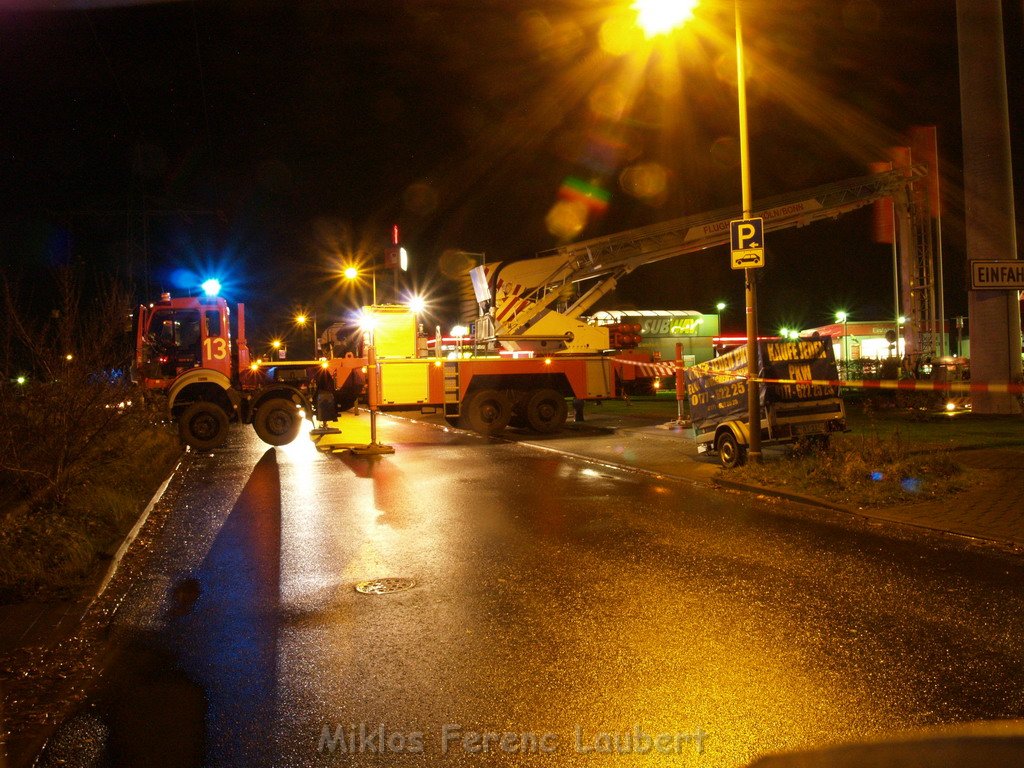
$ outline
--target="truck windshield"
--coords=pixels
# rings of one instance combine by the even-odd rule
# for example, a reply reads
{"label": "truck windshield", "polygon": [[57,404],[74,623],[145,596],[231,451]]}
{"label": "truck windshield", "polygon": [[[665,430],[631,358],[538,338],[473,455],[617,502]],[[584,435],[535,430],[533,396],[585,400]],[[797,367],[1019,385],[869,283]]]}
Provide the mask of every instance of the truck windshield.
{"label": "truck windshield", "polygon": [[150,324],[150,333],[158,348],[164,351],[174,350],[180,352],[194,350],[198,352],[200,337],[200,320],[198,310],[161,310],[155,313]]}

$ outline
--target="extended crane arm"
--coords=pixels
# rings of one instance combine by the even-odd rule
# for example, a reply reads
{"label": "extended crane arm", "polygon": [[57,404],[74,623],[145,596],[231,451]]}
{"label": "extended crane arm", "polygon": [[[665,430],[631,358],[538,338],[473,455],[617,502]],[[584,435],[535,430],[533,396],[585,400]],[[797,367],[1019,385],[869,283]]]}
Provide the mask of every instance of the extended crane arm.
{"label": "extended crane arm", "polygon": [[[729,222],[742,216],[739,208],[725,208],[566,245],[538,254],[537,258],[505,263],[498,262],[475,268],[472,275],[477,301],[493,305],[496,333],[503,336],[527,335],[541,319],[554,312],[551,306],[568,284],[596,278],[606,278],[575,301],[567,314],[567,320],[575,320],[612,289],[619,279],[640,266],[725,244],[729,242]],[[882,199],[903,193],[913,182],[928,174],[927,165],[914,166],[860,177],[755,201],[753,215],[764,219],[766,230],[771,231],[803,226],[820,220],[834,218]],[[549,331],[552,324],[550,319],[542,325]]]}

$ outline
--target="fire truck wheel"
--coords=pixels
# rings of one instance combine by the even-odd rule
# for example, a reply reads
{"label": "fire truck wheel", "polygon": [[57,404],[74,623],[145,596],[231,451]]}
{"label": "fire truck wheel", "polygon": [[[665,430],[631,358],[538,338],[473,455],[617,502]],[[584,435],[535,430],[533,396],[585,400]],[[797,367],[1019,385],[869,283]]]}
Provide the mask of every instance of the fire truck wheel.
{"label": "fire truck wheel", "polygon": [[716,447],[722,466],[726,468],[732,468],[743,464],[745,460],[745,449],[740,446],[734,434],[730,431],[726,429],[718,438],[716,442]]}
{"label": "fire truck wheel", "polygon": [[268,445],[279,446],[291,443],[298,434],[301,424],[300,414],[294,403],[284,398],[273,398],[259,405],[253,420],[253,426],[259,438]]}
{"label": "fire truck wheel", "polygon": [[485,435],[496,435],[503,431],[508,424],[512,414],[512,405],[510,400],[504,393],[491,389],[482,389],[472,394],[463,405],[462,418],[462,426]]}
{"label": "fire truck wheel", "polygon": [[562,427],[566,420],[568,409],[565,398],[561,393],[553,389],[537,389],[527,400],[525,411],[526,418],[530,428],[537,432],[546,434],[556,432]]}
{"label": "fire truck wheel", "polygon": [[178,419],[179,435],[185,444],[200,450],[208,450],[216,448],[223,444],[227,437],[229,424],[228,417],[222,408],[213,403],[200,401],[192,404],[187,407]]}

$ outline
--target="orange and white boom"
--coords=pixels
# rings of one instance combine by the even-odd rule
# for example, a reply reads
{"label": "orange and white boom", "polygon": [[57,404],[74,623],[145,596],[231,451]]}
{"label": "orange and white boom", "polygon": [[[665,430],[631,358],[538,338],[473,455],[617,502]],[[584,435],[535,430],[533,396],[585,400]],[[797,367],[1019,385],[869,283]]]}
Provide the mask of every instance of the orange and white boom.
{"label": "orange and white boom", "polygon": [[[579,320],[582,315],[616,286],[618,281],[640,266],[721,245],[729,242],[729,222],[740,217],[739,208],[725,208],[570,244],[538,254],[536,258],[511,262],[496,262],[476,267],[470,273],[475,297],[482,314],[478,322],[478,337],[486,336],[508,349],[540,351],[537,346],[543,342],[543,352],[580,353],[608,349],[607,331]],[[905,207],[910,186],[927,175],[928,167],[920,165],[860,177],[756,201],[753,215],[763,218],[768,232],[802,226],[825,219],[832,219],[885,198],[895,198]],[[574,299],[574,284],[591,279],[599,281]]]}

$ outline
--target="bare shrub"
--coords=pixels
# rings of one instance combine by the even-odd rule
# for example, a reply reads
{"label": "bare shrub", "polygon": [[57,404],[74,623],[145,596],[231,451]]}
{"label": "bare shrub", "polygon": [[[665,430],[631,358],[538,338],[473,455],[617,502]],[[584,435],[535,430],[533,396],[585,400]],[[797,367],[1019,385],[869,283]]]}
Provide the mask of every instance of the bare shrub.
{"label": "bare shrub", "polygon": [[32,296],[19,295],[10,278],[0,278],[0,316],[7,331],[2,363],[6,375],[0,385],[0,595],[25,594],[25,586],[61,585],[86,574],[100,551],[117,538],[180,451],[174,435],[158,424],[160,417],[143,402],[128,373],[132,357],[128,291],[108,280],[86,298],[76,275],[66,269],[57,271],[45,287],[55,306],[49,310],[32,310]]}
{"label": "bare shrub", "polygon": [[129,294],[113,282],[105,284],[89,302],[83,301],[78,280],[68,269],[57,271],[51,288],[57,304],[48,317],[40,317],[24,307],[7,279],[2,281],[2,310],[14,349],[6,366],[24,370],[24,384],[8,377],[0,389],[0,477],[16,500],[34,506],[44,502],[65,502],[68,490],[104,458],[99,448],[107,436],[127,422],[145,418],[145,414],[134,408],[132,385],[127,374],[132,352],[124,332],[129,321]]}

